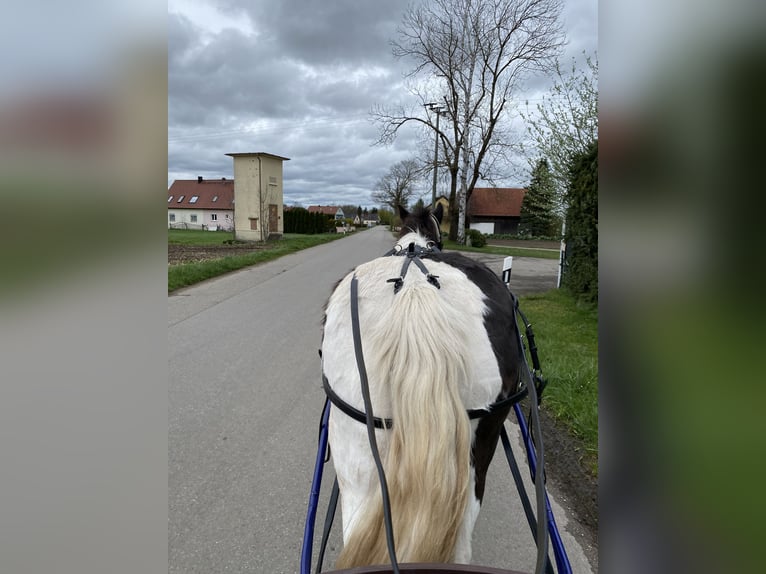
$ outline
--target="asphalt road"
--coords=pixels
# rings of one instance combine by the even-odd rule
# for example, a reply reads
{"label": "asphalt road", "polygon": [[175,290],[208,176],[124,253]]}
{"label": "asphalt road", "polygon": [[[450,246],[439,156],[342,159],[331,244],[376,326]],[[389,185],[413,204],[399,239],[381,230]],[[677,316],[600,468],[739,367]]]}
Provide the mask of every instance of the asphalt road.
{"label": "asphalt road", "polygon": [[[380,227],[190,287],[169,296],[169,573],[265,572],[270,573],[298,573],[306,509],[315,458],[318,421],[324,398],[317,350],[320,345],[323,306],[337,280],[356,265],[386,252],[392,245],[391,233]],[[501,450],[489,472],[485,501],[474,535],[474,563],[529,572],[534,569],[535,547]],[[567,513],[552,492],[554,509],[575,573],[593,572],[582,547],[588,544],[568,527]],[[522,293],[521,280],[533,267],[536,278],[554,287],[557,261],[515,259],[511,287]],[[330,463],[326,468],[316,529],[320,531],[333,474]],[[325,567],[331,566],[341,538],[338,519]],[[516,426],[507,422],[512,437],[517,437]],[[502,257],[489,263],[499,267]]]}

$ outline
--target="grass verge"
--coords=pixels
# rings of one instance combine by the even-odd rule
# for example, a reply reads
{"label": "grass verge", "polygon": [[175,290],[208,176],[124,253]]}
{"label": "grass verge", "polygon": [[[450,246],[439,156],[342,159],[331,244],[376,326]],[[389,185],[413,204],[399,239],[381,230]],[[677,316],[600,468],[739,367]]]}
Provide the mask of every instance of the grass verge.
{"label": "grass verge", "polygon": [[[168,292],[170,293],[180,288],[192,285],[211,278],[252,265],[269,261],[297,251],[345,237],[339,234],[305,235],[285,234],[282,239],[259,246],[258,250],[250,253],[195,263],[172,265],[168,267]],[[190,244],[198,244],[191,235],[187,236],[188,230],[170,230],[185,232],[181,239],[188,239]],[[223,241],[218,234],[223,232],[204,232],[190,232],[211,235],[218,235],[218,241],[208,244],[219,244]]]}
{"label": "grass verge", "polygon": [[443,245],[445,250],[466,251],[480,253],[488,253],[508,256],[521,257],[527,257],[559,260],[559,252],[550,250],[493,246],[487,245],[480,248],[462,245],[450,240],[444,240]]}
{"label": "grass verge", "polygon": [[598,455],[598,316],[597,307],[580,305],[566,289],[555,289],[544,293],[520,297],[520,306],[533,327],[543,374],[548,383],[543,394],[543,408],[562,424],[576,437],[583,441],[586,452],[585,466],[597,477]]}

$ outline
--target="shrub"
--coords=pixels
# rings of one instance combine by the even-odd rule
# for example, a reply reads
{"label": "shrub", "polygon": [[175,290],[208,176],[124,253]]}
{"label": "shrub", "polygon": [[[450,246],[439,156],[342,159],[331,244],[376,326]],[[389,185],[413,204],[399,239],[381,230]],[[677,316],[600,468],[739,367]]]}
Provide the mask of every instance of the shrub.
{"label": "shrub", "polygon": [[485,246],[487,241],[485,235],[479,231],[475,229],[470,229],[466,231],[469,239],[470,237],[471,246],[475,247],[480,248]]}
{"label": "shrub", "polygon": [[335,225],[335,220],[321,213],[310,213],[304,208],[293,208],[284,212],[284,219],[285,233],[310,234],[319,234],[334,231]]}

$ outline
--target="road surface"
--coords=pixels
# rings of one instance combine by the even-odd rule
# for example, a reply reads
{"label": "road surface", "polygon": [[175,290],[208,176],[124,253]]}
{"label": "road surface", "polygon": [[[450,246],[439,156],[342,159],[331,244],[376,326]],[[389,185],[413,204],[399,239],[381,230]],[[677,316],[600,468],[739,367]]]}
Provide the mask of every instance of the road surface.
{"label": "road surface", "polygon": [[[306,509],[316,451],[317,427],[324,396],[321,385],[319,356],[323,306],[337,280],[358,264],[386,252],[392,245],[391,233],[380,227],[202,283],[169,295],[169,573],[212,573],[233,572],[298,573]],[[485,501],[474,535],[474,563],[529,572],[533,571],[536,551],[504,458],[500,450],[489,472]],[[554,508],[575,573],[593,572],[581,546],[586,543],[568,533],[566,513],[554,498]],[[317,527],[320,531],[333,473],[327,464]],[[339,515],[325,567],[331,566],[340,542]],[[547,280],[555,285],[556,261],[552,261]],[[514,275],[523,276],[521,259],[514,258]],[[515,438],[515,425],[508,424]]]}

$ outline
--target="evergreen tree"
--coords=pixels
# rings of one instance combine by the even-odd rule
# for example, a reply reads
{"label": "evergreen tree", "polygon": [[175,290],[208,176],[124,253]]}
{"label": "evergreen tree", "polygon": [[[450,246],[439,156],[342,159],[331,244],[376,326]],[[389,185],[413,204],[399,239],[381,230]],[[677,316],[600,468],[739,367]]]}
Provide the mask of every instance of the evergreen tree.
{"label": "evergreen tree", "polygon": [[537,163],[532,173],[531,181],[523,200],[520,214],[519,233],[524,235],[539,236],[551,236],[556,234],[560,231],[556,228],[558,221],[555,212],[555,204],[556,190],[555,183],[546,158],[541,158]]}
{"label": "evergreen tree", "polygon": [[574,157],[570,169],[570,179],[567,192],[569,203],[566,216],[567,225],[565,234],[567,266],[563,281],[581,300],[588,302],[598,302],[598,143],[596,139],[587,151]]}

